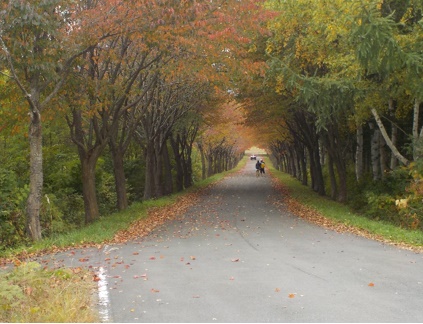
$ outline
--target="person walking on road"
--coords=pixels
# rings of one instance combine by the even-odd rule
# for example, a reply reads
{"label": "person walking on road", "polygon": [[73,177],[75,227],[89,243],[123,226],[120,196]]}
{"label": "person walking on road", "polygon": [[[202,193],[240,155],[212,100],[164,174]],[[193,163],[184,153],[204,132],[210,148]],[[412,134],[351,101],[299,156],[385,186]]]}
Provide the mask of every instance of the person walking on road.
{"label": "person walking on road", "polygon": [[260,162],[260,174],[263,175],[265,174],[265,163],[263,159],[261,159]]}
{"label": "person walking on road", "polygon": [[258,177],[260,175],[261,171],[261,165],[260,160],[257,160],[255,167],[256,169],[256,176]]}

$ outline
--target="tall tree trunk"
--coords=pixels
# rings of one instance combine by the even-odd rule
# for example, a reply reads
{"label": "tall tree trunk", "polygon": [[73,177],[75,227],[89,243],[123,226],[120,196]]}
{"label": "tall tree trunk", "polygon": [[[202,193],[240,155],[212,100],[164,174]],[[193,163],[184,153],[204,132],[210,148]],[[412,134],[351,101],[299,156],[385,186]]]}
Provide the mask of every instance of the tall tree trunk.
{"label": "tall tree trunk", "polygon": [[128,207],[128,203],[126,187],[126,179],[124,169],[124,161],[123,156],[124,154],[117,146],[110,142],[109,146],[111,151],[112,158],[114,170],[115,186],[117,197],[117,206],[118,210],[124,210]]}
{"label": "tall tree trunk", "polygon": [[81,165],[82,169],[82,176],[83,194],[85,213],[85,220],[86,224],[91,223],[99,217],[99,211],[97,199],[96,189],[95,172],[95,168],[97,160],[97,157],[93,155],[80,154]]}
{"label": "tall tree trunk", "polygon": [[301,149],[299,150],[301,162],[301,171],[302,177],[301,181],[303,185],[308,185],[307,165],[306,154],[304,146],[302,145]]}
{"label": "tall tree trunk", "polygon": [[186,160],[185,158],[183,162],[184,176],[184,184],[185,188],[188,188],[192,186],[193,184],[192,175],[193,171],[192,170],[192,164],[191,157],[190,153],[189,155],[187,154]]}
{"label": "tall tree trunk", "polygon": [[156,139],[156,141],[154,151],[155,156],[154,173],[154,184],[155,188],[154,195],[157,199],[158,198],[163,196],[163,162],[162,151],[162,147],[160,146],[159,139]]}
{"label": "tall tree trunk", "polygon": [[165,195],[169,195],[173,193],[173,188],[172,169],[168,148],[166,144],[166,142],[163,147],[162,153],[164,170],[164,186],[163,191]]}
{"label": "tall tree trunk", "polygon": [[387,156],[385,148],[385,144],[386,144],[382,136],[380,134],[379,137],[379,148],[380,162],[380,166],[381,178],[384,179],[385,177],[385,171],[387,168]]}
{"label": "tall tree trunk", "polygon": [[145,157],[146,168],[145,173],[145,177],[144,192],[143,199],[146,200],[153,198],[153,194],[155,189],[154,186],[154,168],[155,160],[154,149],[153,144],[149,142],[149,143],[146,144]]}
{"label": "tall tree trunk", "polygon": [[331,187],[331,197],[334,201],[335,200],[337,199],[338,191],[336,179],[334,169],[334,164],[333,159],[331,155],[329,155],[328,162],[328,167],[330,179]]}
{"label": "tall tree trunk", "polygon": [[363,165],[364,161],[363,160],[364,142],[363,137],[363,128],[362,124],[357,126],[356,137],[356,146],[355,163],[355,167],[356,181],[360,181],[363,175],[363,169],[364,171]]}
{"label": "tall tree trunk", "polygon": [[320,195],[324,196],[325,194],[324,180],[323,176],[322,169],[320,162],[320,157],[318,147],[312,149],[309,148],[310,162],[310,169],[312,177],[312,189],[318,193]]}
{"label": "tall tree trunk", "polygon": [[207,161],[208,161],[207,165],[208,165],[207,177],[209,177],[213,175],[213,153],[210,152],[207,157]]}
{"label": "tall tree trunk", "polygon": [[413,159],[415,162],[418,158],[418,150],[417,148],[419,144],[419,130],[418,132],[419,124],[418,126],[419,118],[419,112],[420,104],[419,100],[415,99],[414,105],[413,116],[413,126],[412,130],[413,142]]}
{"label": "tall tree trunk", "polygon": [[371,162],[372,168],[373,180],[380,180],[380,151],[379,147],[380,131],[374,127],[373,123],[368,124],[373,131],[371,138]]}
{"label": "tall tree trunk", "polygon": [[27,235],[34,241],[41,239],[40,213],[43,184],[43,166],[42,143],[42,135],[41,116],[39,111],[34,108],[30,114],[31,118],[29,131],[30,153],[30,173],[29,194],[26,205],[27,220],[26,227]]}
{"label": "tall tree trunk", "polygon": [[197,142],[197,146],[200,153],[201,163],[201,167],[202,173],[201,171],[202,176],[202,180],[206,179],[206,162],[204,150],[203,146],[201,142]]}
{"label": "tall tree trunk", "polygon": [[[395,122],[395,112],[394,101],[391,97],[388,102],[388,108],[392,122],[391,120],[391,140],[394,146],[396,146],[397,142],[398,127],[397,126]],[[390,155],[390,169],[393,170],[397,167],[398,163],[398,160],[392,152]]]}
{"label": "tall tree trunk", "polygon": [[171,135],[170,140],[171,144],[174,154],[176,170],[176,181],[175,179],[176,190],[179,192],[183,190],[183,172],[182,159],[182,155],[180,152],[180,147],[178,137],[179,139],[179,134],[178,134],[175,140]]}
{"label": "tall tree trunk", "polygon": [[392,152],[399,161],[405,165],[409,165],[409,160],[402,155],[394,145],[390,139],[382,122],[376,110],[377,109],[372,108],[371,111],[381,132],[384,139],[385,139],[386,143],[391,150]]}

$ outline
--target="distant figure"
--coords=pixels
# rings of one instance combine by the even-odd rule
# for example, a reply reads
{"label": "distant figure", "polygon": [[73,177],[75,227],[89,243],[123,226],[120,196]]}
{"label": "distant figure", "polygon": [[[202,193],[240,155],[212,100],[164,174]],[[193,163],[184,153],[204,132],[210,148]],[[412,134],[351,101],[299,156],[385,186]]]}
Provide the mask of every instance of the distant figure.
{"label": "distant figure", "polygon": [[256,167],[256,176],[258,177],[260,175],[261,171],[261,165],[260,160],[257,160],[255,167]]}
{"label": "distant figure", "polygon": [[262,159],[258,162],[260,162],[260,174],[263,175],[265,174],[265,163],[263,159]]}

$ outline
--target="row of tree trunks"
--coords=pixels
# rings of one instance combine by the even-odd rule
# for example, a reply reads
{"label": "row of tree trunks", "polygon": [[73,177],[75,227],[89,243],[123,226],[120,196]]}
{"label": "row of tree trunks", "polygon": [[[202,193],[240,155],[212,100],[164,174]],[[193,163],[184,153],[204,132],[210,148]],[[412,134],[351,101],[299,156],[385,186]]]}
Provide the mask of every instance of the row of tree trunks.
{"label": "row of tree trunks", "polygon": [[208,143],[205,150],[204,147],[203,140],[201,139],[197,141],[197,146],[199,150],[201,155],[202,167],[203,173],[206,169],[207,174],[207,178],[215,174],[232,169],[242,159],[242,155],[236,155],[233,145],[227,144],[224,137],[221,141],[216,144]]}

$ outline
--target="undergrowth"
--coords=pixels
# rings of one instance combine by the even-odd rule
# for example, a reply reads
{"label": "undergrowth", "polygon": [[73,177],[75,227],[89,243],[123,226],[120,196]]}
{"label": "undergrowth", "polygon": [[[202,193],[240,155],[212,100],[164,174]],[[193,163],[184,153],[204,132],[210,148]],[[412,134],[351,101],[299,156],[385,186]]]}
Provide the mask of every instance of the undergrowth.
{"label": "undergrowth", "polygon": [[390,243],[401,245],[405,245],[420,250],[423,246],[423,231],[416,229],[407,229],[383,220],[370,218],[355,212],[348,206],[334,201],[326,197],[320,196],[310,188],[301,184],[297,179],[288,174],[278,171],[271,167],[273,175],[279,179],[287,189],[291,197],[304,205],[315,210],[323,216],[334,221],[368,232],[370,236],[374,235]]}
{"label": "undergrowth", "polygon": [[30,323],[53,322],[99,322],[97,312],[93,306],[92,293],[95,286],[92,276],[89,272],[80,268],[70,269],[43,269],[40,264],[35,262],[21,263],[17,262],[13,270],[5,273],[0,273],[0,322],[17,322]]}

